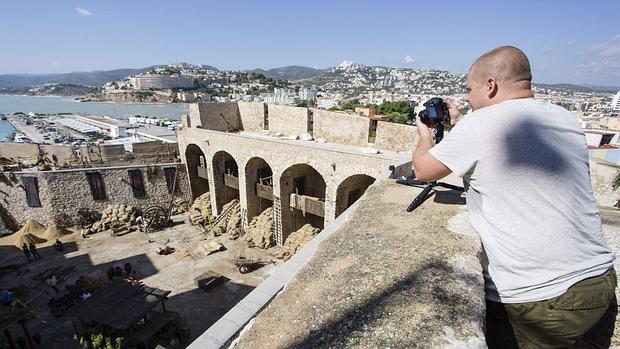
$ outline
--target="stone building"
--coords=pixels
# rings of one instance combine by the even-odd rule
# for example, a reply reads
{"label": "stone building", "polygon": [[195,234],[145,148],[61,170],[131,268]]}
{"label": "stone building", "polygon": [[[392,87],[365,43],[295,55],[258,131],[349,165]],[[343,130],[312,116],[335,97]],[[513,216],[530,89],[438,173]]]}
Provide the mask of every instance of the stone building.
{"label": "stone building", "polygon": [[183,121],[178,134],[180,153],[186,165],[193,199],[208,191],[215,214],[219,213],[224,205],[234,199],[240,199],[243,225],[246,229],[251,219],[268,207],[273,207],[276,243],[282,244],[290,233],[308,223],[322,230],[348,207],[361,197],[378,175],[392,165],[408,159],[417,135],[414,127],[379,122],[376,139],[370,139],[370,120],[364,117],[320,110],[258,103],[239,102],[235,103],[198,103],[190,106],[190,114]]}
{"label": "stone building", "polygon": [[151,165],[137,165],[46,171],[0,172],[0,195],[2,220],[8,225],[6,219],[20,225],[30,218],[46,224],[65,222],[76,223],[78,209],[85,208],[92,210],[101,211],[111,204],[127,204],[142,210],[154,205],[166,207],[171,199],[172,183],[176,172],[176,182],[175,199],[188,200],[190,191],[184,164],[176,163],[163,163]]}

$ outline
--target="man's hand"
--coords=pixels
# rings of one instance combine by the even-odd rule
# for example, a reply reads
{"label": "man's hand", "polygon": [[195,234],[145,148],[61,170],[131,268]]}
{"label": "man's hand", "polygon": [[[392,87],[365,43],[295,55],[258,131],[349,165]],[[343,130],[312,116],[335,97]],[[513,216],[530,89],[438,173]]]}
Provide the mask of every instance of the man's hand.
{"label": "man's hand", "polygon": [[434,144],[435,136],[435,132],[420,120],[419,116],[416,116],[416,128],[418,133],[420,137],[420,139],[429,139],[433,142],[431,143]]}
{"label": "man's hand", "polygon": [[451,119],[451,125],[455,125],[463,116],[459,110],[457,105],[453,98],[449,97],[444,97],[444,100],[448,106]]}
{"label": "man's hand", "polygon": [[428,182],[440,179],[450,174],[450,169],[433,157],[428,151],[435,146],[435,133],[431,128],[427,126],[416,115],[416,127],[420,136],[420,138],[412,155],[411,161],[413,166],[413,170],[417,178],[422,181]]}

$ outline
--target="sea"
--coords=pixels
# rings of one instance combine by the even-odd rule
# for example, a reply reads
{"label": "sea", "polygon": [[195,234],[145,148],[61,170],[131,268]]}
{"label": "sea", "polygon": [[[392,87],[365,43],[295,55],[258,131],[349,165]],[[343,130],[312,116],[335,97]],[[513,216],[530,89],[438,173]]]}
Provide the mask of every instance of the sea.
{"label": "sea", "polygon": [[[135,115],[148,116],[160,118],[167,118],[175,120],[180,120],[181,116],[188,114],[188,105],[179,103],[177,104],[134,104],[103,102],[81,102],[77,101],[72,97],[48,96],[30,96],[8,95],[0,95],[0,112],[8,115],[17,112],[52,113],[72,113],[89,115],[106,116],[124,118]],[[14,130],[11,124],[6,121],[0,121],[0,140],[10,135]]]}
{"label": "sea", "polygon": [[0,141],[1,141],[5,138],[9,137],[15,130],[15,129],[8,121],[4,120],[0,120]]}

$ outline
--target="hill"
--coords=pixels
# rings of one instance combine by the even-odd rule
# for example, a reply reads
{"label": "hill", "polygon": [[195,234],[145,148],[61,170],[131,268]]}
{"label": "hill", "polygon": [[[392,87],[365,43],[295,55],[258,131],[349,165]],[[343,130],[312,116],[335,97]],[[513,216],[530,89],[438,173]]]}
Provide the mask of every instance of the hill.
{"label": "hill", "polygon": [[38,86],[46,84],[64,84],[88,86],[100,86],[107,82],[119,80],[131,75],[139,74],[145,72],[154,68],[154,66],[150,67],[137,69],[118,69],[105,71],[77,72],[58,74],[4,74],[0,75],[0,88],[14,88]]}

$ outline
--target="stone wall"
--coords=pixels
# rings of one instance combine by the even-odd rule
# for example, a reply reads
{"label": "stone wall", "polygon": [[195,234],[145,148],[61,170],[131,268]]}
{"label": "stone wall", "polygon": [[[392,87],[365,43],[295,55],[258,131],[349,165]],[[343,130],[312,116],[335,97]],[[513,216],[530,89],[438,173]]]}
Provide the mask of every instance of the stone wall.
{"label": "stone wall", "polygon": [[57,164],[60,166],[71,161],[77,160],[76,155],[74,152],[73,147],[60,145],[43,145],[43,150],[48,158],[53,161],[54,157],[57,160]]}
{"label": "stone wall", "polygon": [[600,206],[614,206],[617,201],[620,200],[620,189],[612,190],[612,182],[618,172],[620,167],[614,165],[602,163],[590,158],[590,172],[594,196]]}
{"label": "stone wall", "polygon": [[268,106],[269,130],[273,133],[281,133],[287,136],[292,135],[298,135],[309,132],[309,112],[307,108],[299,107],[293,107],[270,104]]}
{"label": "stone wall", "polygon": [[246,131],[259,132],[265,130],[265,114],[266,108],[264,102],[247,102],[240,101],[238,104],[239,112],[241,120],[242,125],[242,129]]}
{"label": "stone wall", "polygon": [[[231,155],[238,164],[240,189],[239,193],[242,212],[247,213],[247,192],[255,190],[246,180],[246,171],[249,160],[260,157],[273,171],[274,220],[276,227],[276,239],[280,244],[286,236],[282,236],[282,213],[291,211],[286,206],[289,200],[281,196],[289,194],[280,186],[280,180],[284,172],[292,166],[306,163],[318,172],[326,183],[324,225],[326,226],[335,218],[336,212],[337,189],[342,182],[351,176],[361,174],[376,178],[392,164],[401,163],[407,156],[392,154],[368,154],[348,148],[338,148],[331,144],[323,144],[315,142],[281,140],[275,137],[265,137],[257,138],[251,135],[218,132],[193,128],[184,128],[179,133],[179,146],[184,160],[187,147],[191,145],[198,147],[204,155],[208,165],[207,169],[212,206],[217,200],[216,178],[212,164],[214,155],[221,151],[225,151]],[[243,224],[247,226],[247,215],[245,215]],[[218,214],[217,208],[214,213]]]}
{"label": "stone wall", "polygon": [[101,145],[99,148],[101,155],[103,161],[113,161],[122,160],[126,154],[125,147],[121,144],[111,144],[107,145]]}
{"label": "stone wall", "polygon": [[159,141],[152,141],[148,142],[134,143],[133,146],[133,156],[137,159],[143,159],[162,158],[171,159],[175,156],[179,154],[179,149],[177,143],[166,143]]}
{"label": "stone wall", "polygon": [[37,162],[38,158],[39,150],[38,145],[34,144],[7,143],[6,143],[0,143],[0,158],[5,158],[17,160],[18,159],[23,163],[32,164]]}
{"label": "stone wall", "polygon": [[[171,197],[167,189],[163,168],[176,166],[178,173],[178,191],[176,197],[186,200],[190,199],[189,185],[184,164],[176,164],[172,163],[147,166],[131,166],[38,172],[20,172],[14,174],[14,180],[11,186],[0,182],[0,199],[4,199],[5,207],[10,215],[19,223],[23,224],[28,218],[32,218],[44,224],[49,224],[62,217],[66,216],[74,218],[78,209],[84,207],[99,211],[111,204],[121,203],[128,204],[143,210],[151,206],[156,205],[167,207]],[[28,207],[25,192],[20,178],[29,176],[37,177],[41,207]],[[107,198],[103,200],[94,200],[91,194],[89,185],[86,178],[86,172],[100,172],[103,179]],[[129,182],[128,170],[137,169],[142,171],[146,194],[145,198],[134,198]]]}
{"label": "stone wall", "polygon": [[387,122],[383,121],[378,121],[375,145],[377,149],[386,149],[396,151],[402,151],[411,152],[418,141],[418,135],[415,127],[407,125]]}
{"label": "stone wall", "polygon": [[333,112],[322,110],[313,110],[313,136],[315,139],[322,138],[328,142],[353,145],[367,146],[368,142],[370,121],[367,117],[342,113]]}
{"label": "stone wall", "polygon": [[224,118],[228,121],[233,128],[241,129],[241,120],[240,120],[238,104],[234,102],[228,102],[226,103],[201,103],[191,104],[189,109],[190,117],[190,121],[193,128],[199,126],[202,128],[212,130],[225,132],[228,130],[228,126]]}

